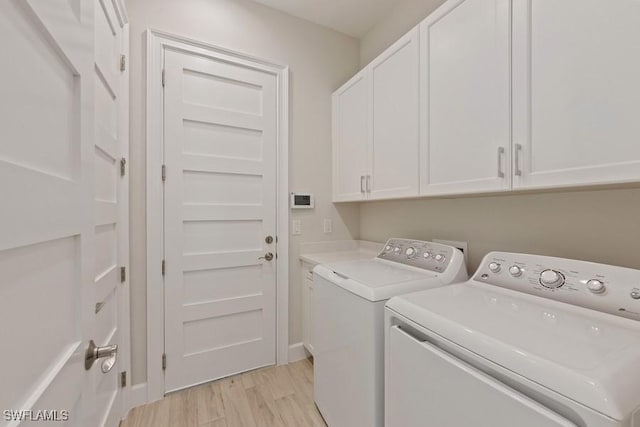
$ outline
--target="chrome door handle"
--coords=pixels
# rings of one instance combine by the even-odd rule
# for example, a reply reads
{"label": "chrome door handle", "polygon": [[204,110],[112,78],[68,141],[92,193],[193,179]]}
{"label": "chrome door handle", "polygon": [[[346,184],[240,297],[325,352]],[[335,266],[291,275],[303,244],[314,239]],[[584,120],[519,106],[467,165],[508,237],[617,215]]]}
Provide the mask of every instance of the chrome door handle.
{"label": "chrome door handle", "polygon": [[514,175],[518,176],[522,176],[522,170],[520,167],[520,154],[522,150],[522,145],[520,144],[515,144],[515,158],[514,156],[515,170]]}
{"label": "chrome door handle", "polygon": [[360,187],[361,193],[363,193],[365,192],[364,183],[364,179],[365,179],[364,175],[361,175],[360,178]]}
{"label": "chrome door handle", "polygon": [[272,261],[274,257],[273,253],[269,252],[265,254],[265,255],[258,258],[259,260],[263,259],[267,261]]}
{"label": "chrome door handle", "polygon": [[102,365],[102,372],[105,373],[109,372],[115,363],[118,350],[118,345],[114,344],[101,347],[96,346],[94,341],[91,339],[85,354],[85,369],[88,370],[92,367],[94,362],[99,359],[106,359]]}
{"label": "chrome door handle", "polygon": [[505,177],[505,175],[502,169],[502,158],[505,152],[505,151],[504,147],[498,147],[497,156],[497,165],[498,170],[497,175],[500,179]]}

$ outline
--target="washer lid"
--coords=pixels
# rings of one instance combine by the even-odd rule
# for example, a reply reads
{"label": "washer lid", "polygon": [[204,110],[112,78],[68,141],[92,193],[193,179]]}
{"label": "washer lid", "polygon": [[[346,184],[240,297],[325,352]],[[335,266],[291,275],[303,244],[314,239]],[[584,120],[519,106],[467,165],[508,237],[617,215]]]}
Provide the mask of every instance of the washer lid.
{"label": "washer lid", "polygon": [[522,376],[617,420],[625,419],[640,403],[640,322],[477,282],[470,282],[415,293],[391,299],[387,304],[388,308],[451,341]]}
{"label": "washer lid", "polygon": [[333,283],[359,296],[372,301],[380,301],[388,299],[393,296],[425,289],[442,285],[441,281],[437,279],[438,275],[427,270],[423,270],[379,259],[371,259],[320,265],[315,267],[313,271]]}

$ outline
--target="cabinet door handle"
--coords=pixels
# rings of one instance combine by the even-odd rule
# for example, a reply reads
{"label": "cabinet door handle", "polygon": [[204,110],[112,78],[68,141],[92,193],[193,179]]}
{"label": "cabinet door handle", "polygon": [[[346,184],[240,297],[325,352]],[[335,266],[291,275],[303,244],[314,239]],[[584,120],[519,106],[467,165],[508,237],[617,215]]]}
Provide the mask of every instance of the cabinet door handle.
{"label": "cabinet door handle", "polygon": [[515,173],[514,171],[515,176],[522,176],[522,170],[520,167],[520,154],[522,150],[522,145],[520,144],[515,144],[515,156],[514,160],[515,166]]}
{"label": "cabinet door handle", "polygon": [[363,193],[365,192],[364,183],[364,179],[365,179],[364,175],[361,175],[360,178],[360,189],[361,193]]}
{"label": "cabinet door handle", "polygon": [[371,191],[371,187],[370,185],[371,177],[372,176],[368,175],[366,177],[366,190],[369,194]]}
{"label": "cabinet door handle", "polygon": [[500,179],[505,177],[505,175],[502,169],[502,158],[505,152],[505,151],[504,147],[498,147],[497,154],[497,175]]}

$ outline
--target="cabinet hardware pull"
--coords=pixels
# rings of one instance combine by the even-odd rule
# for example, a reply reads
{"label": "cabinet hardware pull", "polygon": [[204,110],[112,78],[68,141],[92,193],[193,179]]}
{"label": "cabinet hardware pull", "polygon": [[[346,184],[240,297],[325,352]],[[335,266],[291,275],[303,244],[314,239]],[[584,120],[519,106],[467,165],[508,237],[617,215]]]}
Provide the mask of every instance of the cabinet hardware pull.
{"label": "cabinet hardware pull", "polygon": [[506,176],[505,175],[502,169],[502,156],[504,155],[505,151],[504,147],[498,147],[497,154],[497,164],[498,169],[497,174],[499,178],[503,178]]}
{"label": "cabinet hardware pull", "polygon": [[515,166],[515,170],[514,174],[517,176],[522,176],[522,170],[520,167],[520,154],[522,150],[522,145],[520,144],[515,144],[515,160],[514,158]]}
{"label": "cabinet hardware pull", "polygon": [[360,187],[361,193],[363,193],[365,192],[364,185],[364,175],[361,175],[360,178]]}
{"label": "cabinet hardware pull", "polygon": [[371,191],[371,187],[370,185],[371,177],[372,176],[368,175],[366,177],[366,190],[369,194]]}

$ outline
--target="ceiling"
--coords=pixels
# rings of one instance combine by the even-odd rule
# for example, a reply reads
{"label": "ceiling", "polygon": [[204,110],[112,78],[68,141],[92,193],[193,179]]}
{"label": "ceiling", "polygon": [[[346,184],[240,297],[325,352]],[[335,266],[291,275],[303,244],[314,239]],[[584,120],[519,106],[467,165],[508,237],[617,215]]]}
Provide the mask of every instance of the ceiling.
{"label": "ceiling", "polygon": [[400,0],[253,0],[265,5],[303,19],[316,23],[357,38],[361,38],[397,4]]}

